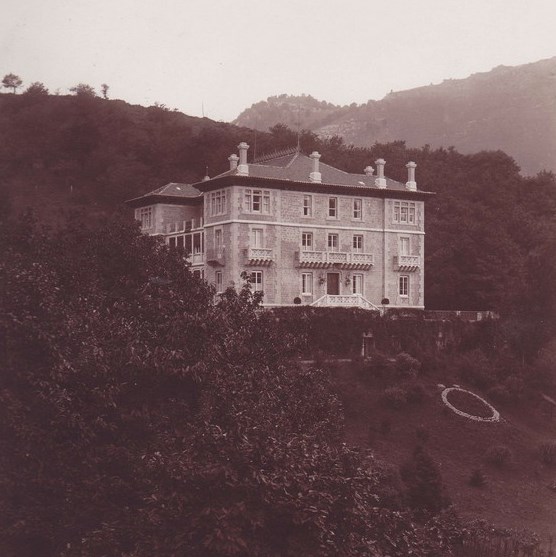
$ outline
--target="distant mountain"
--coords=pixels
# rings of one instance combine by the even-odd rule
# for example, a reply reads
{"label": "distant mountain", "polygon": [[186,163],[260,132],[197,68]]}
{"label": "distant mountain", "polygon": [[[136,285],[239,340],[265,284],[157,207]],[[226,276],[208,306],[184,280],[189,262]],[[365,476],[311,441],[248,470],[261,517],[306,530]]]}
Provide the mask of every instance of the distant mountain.
{"label": "distant mountain", "polygon": [[380,101],[370,101],[362,105],[337,106],[319,101],[308,95],[298,96],[279,95],[255,104],[240,114],[234,124],[265,130],[277,123],[284,123],[295,129],[298,125],[315,132],[322,137],[342,136],[346,143],[360,146],[403,140],[412,148],[428,144],[433,147],[453,146],[463,153],[470,153],[482,150],[503,150],[514,158],[525,174],[533,174],[544,169],[556,171],[556,56],[549,59],[514,67],[500,66],[488,72],[474,74],[464,79],[446,80],[442,83],[389,94]]}

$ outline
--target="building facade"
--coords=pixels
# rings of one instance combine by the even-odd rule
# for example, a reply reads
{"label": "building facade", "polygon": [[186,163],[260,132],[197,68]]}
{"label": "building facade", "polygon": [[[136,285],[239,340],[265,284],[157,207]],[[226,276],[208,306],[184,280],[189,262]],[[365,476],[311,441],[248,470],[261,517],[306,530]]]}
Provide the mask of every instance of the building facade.
{"label": "building facade", "polygon": [[384,177],[385,160],[375,160],[376,171],[369,165],[362,174],[350,174],[320,162],[320,155],[315,152],[308,157],[295,149],[247,163],[248,144],[240,143],[238,155],[229,156],[230,169],[223,174],[192,185],[172,183],[141,197],[129,201],[145,233],[162,236],[171,247],[183,251],[188,256],[193,272],[214,284],[217,292],[241,284],[241,273],[247,272],[254,290],[264,291],[263,304],[269,306],[304,304],[327,306],[356,306],[368,309],[380,309],[384,306],[424,308],[424,203],[431,194],[417,189],[414,162],[407,163],[408,181],[404,184]]}

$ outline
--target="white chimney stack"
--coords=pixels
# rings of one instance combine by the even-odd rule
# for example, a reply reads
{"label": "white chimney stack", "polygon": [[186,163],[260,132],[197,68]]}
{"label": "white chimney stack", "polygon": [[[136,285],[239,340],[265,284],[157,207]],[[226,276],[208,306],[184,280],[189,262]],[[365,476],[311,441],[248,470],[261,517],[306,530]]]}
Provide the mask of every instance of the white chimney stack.
{"label": "white chimney stack", "polygon": [[238,165],[239,157],[235,154],[233,154],[228,157],[228,158],[230,165],[230,170],[232,171],[237,169]]}
{"label": "white chimney stack", "polygon": [[319,160],[321,156],[318,152],[315,151],[311,153],[310,157],[312,160],[312,171],[310,174],[309,178],[311,182],[321,183],[322,179],[321,174],[319,170]]}
{"label": "white chimney stack", "polygon": [[375,180],[375,184],[378,188],[383,189],[387,187],[386,180],[384,174],[384,168],[386,161],[382,158],[375,161],[377,168],[377,177]]}
{"label": "white chimney stack", "polygon": [[239,152],[239,164],[237,168],[237,174],[247,176],[249,175],[249,168],[247,162],[247,150],[249,149],[249,145],[245,142],[241,142],[238,146]]}
{"label": "white chimney stack", "polygon": [[417,185],[415,179],[415,170],[416,166],[417,166],[415,162],[410,161],[406,165],[407,170],[408,168],[408,180],[406,184],[406,188],[411,191],[415,191],[417,189]]}

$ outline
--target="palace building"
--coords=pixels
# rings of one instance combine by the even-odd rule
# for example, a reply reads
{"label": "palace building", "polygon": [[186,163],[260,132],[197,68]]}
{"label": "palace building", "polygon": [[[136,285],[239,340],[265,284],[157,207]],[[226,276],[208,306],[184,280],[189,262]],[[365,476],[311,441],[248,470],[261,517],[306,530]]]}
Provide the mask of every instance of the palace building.
{"label": "palace building", "polygon": [[296,149],[279,153],[247,163],[248,144],[239,143],[239,156],[233,153],[229,158],[230,167],[227,172],[192,185],[171,183],[141,197],[128,201],[145,234],[161,235],[171,247],[183,251],[191,265],[191,270],[214,285],[218,293],[242,283],[242,272],[247,272],[254,290],[264,291],[263,306],[306,304],[318,306],[352,306],[376,310],[388,307],[424,308],[424,202],[432,193],[419,190],[415,180],[415,162],[407,163],[408,179],[405,184],[386,178],[384,174],[385,160],[375,160],[376,170],[369,166],[360,174],[351,174],[320,162],[320,154],[315,151],[308,157]]}

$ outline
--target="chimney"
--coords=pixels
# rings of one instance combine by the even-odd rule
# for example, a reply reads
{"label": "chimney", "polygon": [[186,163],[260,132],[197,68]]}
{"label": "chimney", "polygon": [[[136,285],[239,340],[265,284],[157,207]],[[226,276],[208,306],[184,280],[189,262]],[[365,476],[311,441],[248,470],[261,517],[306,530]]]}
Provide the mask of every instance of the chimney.
{"label": "chimney", "polygon": [[245,142],[241,142],[238,146],[239,152],[239,164],[237,168],[237,174],[247,176],[249,175],[249,168],[247,162],[247,150],[249,149],[249,145]]}
{"label": "chimney", "polygon": [[228,157],[228,158],[230,165],[230,170],[232,171],[236,170],[238,166],[238,162],[239,158],[236,154],[233,154]]}
{"label": "chimney", "polygon": [[406,188],[411,191],[415,191],[417,189],[417,185],[415,179],[415,170],[416,166],[417,166],[415,162],[410,161],[406,165],[407,170],[408,168],[408,180],[406,184]]}
{"label": "chimney", "polygon": [[319,169],[319,160],[321,156],[318,152],[315,151],[311,153],[310,157],[312,160],[312,171],[310,174],[309,179],[311,182],[320,183],[322,182],[322,178]]}
{"label": "chimney", "polygon": [[370,166],[365,167],[364,172],[366,176],[371,177],[373,176],[374,172],[374,171],[373,167],[369,165]]}
{"label": "chimney", "polygon": [[375,180],[375,184],[378,188],[383,189],[387,187],[386,180],[384,174],[384,168],[386,161],[382,158],[375,161],[377,168],[377,177]]}

